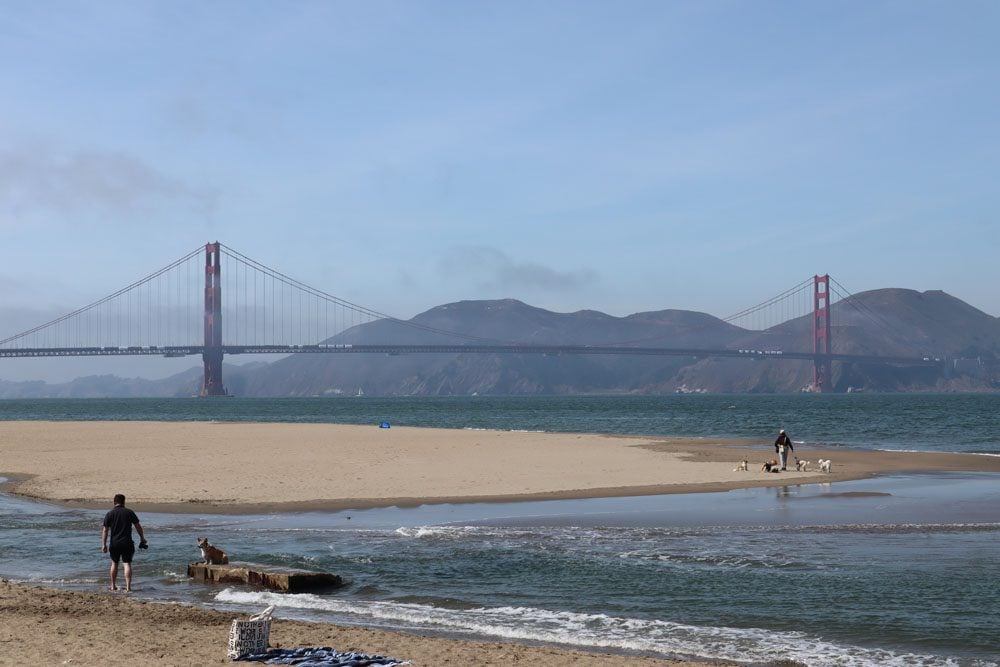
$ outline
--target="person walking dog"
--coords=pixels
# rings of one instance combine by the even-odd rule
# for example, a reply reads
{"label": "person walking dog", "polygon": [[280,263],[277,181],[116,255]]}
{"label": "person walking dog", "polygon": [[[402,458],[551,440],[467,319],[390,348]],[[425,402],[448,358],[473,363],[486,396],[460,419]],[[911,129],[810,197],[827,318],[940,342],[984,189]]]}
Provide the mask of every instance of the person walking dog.
{"label": "person walking dog", "polygon": [[781,429],[777,438],[774,443],[776,452],[779,456],[780,462],[780,468],[783,472],[786,470],[788,454],[794,450],[791,439],[789,438],[784,429]]}

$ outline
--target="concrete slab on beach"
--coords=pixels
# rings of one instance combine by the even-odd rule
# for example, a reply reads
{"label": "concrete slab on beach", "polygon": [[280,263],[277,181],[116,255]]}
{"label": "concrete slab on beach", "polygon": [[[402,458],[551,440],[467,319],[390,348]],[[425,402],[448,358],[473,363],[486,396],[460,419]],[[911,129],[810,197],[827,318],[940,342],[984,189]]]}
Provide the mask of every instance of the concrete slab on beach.
{"label": "concrete slab on beach", "polygon": [[189,564],[187,572],[189,578],[199,581],[219,583],[232,583],[262,587],[275,591],[295,593],[315,592],[341,587],[344,582],[340,576],[332,573],[316,572],[289,568],[285,569],[250,563],[233,563],[220,565],[197,562]]}

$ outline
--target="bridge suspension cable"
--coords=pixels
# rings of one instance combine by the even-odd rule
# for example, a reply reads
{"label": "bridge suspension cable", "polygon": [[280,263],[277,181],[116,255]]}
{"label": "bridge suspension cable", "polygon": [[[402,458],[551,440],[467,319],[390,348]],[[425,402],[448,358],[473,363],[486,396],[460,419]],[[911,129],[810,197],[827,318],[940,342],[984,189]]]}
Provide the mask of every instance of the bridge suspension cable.
{"label": "bridge suspension cable", "polygon": [[852,308],[856,312],[862,316],[882,332],[890,336],[894,336],[894,328],[884,317],[853,294],[837,281],[831,278],[832,288],[832,292],[837,295],[841,303]]}
{"label": "bridge suspension cable", "polygon": [[721,319],[724,321],[748,330],[765,330],[776,325],[807,314],[813,310],[813,278],[811,277],[802,282],[762,302]]}
{"label": "bridge suspension cable", "polygon": [[198,344],[202,321],[199,303],[200,287],[203,276],[197,260],[203,248],[199,248],[159,270],[83,307],[22,332],[0,339],[0,348],[78,347],[107,348],[150,346],[174,344]]}
{"label": "bridge suspension cable", "polygon": [[[262,343],[258,336],[267,335],[271,344],[284,344],[290,341],[320,343],[341,332],[358,325],[378,320],[389,321],[400,326],[457,339],[478,342],[500,342],[493,339],[442,329],[399,319],[379,311],[356,304],[304,283],[245,255],[225,245],[219,244],[225,256],[237,265],[223,270],[223,285],[228,298],[223,307],[230,324],[223,330],[227,343],[249,345]],[[251,328],[248,323],[258,325]]]}
{"label": "bridge suspension cable", "polygon": [[[810,277],[800,283],[769,299],[721,319],[725,322],[752,331],[761,331],[813,312],[814,308],[813,298],[814,278]],[[624,346],[640,344],[648,345],[657,341],[666,340],[676,336],[676,331],[664,335],[617,341],[609,345]],[[686,329],[686,333],[694,333],[700,330],[713,330],[715,319],[700,326],[693,326]]]}
{"label": "bridge suspension cable", "polygon": [[[197,348],[205,343],[205,312],[206,268],[201,262],[204,250],[202,246],[156,271],[98,300],[26,330],[0,338],[0,350],[74,350],[78,353],[141,351],[149,353],[168,348]],[[319,345],[336,335],[359,325],[378,320],[451,339],[479,343],[510,343],[399,319],[310,286],[220,243],[227,264],[221,270],[221,308],[219,313],[225,345]]]}
{"label": "bridge suspension cable", "polygon": [[392,319],[386,315],[323,292],[271,268],[227,246],[219,244],[227,261],[222,272],[224,343],[236,345],[254,345],[266,343],[278,345],[299,344],[318,344],[351,327],[381,319]]}

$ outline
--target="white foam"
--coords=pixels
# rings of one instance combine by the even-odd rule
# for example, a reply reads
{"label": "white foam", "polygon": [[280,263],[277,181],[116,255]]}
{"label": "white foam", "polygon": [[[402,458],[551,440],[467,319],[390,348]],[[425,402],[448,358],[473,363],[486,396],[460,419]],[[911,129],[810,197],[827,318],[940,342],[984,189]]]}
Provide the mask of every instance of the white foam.
{"label": "white foam", "polygon": [[411,538],[442,537],[460,537],[474,533],[475,529],[471,527],[422,526],[415,527],[401,527],[396,529],[395,533],[401,536]]}
{"label": "white foam", "polygon": [[426,538],[431,537],[460,539],[470,537],[515,537],[525,535],[536,535],[537,531],[526,529],[503,527],[475,526],[457,526],[437,525],[433,526],[400,527],[395,530],[396,535],[411,538]]}
{"label": "white foam", "polygon": [[[755,628],[702,627],[664,621],[614,617],[602,614],[559,612],[527,607],[506,607],[459,610],[384,601],[369,601],[301,594],[282,594],[227,589],[215,596],[218,602],[261,606],[276,605],[279,611],[283,608],[309,610],[354,616],[393,623],[420,626],[450,632],[520,641],[533,641],[582,647],[649,652],[668,657],[694,657],[713,660],[764,662],[782,659],[799,661],[814,667],[862,667],[920,665],[927,667],[957,667],[958,661],[942,656],[895,653],[887,650],[841,645],[799,632],[779,632]],[[979,662],[978,667],[999,667],[997,663]]]}
{"label": "white foam", "polygon": [[885,448],[875,448],[874,451],[879,451],[897,453],[911,453],[922,454],[927,453],[950,454],[958,454],[989,457],[1000,457],[1000,453],[977,452],[957,451],[946,451],[922,449]]}
{"label": "white foam", "polygon": [[497,428],[475,427],[466,426],[461,430],[483,432],[499,432],[522,433],[548,433],[544,430],[514,429],[501,429]]}
{"label": "white foam", "polygon": [[87,577],[71,578],[57,578],[38,576],[31,576],[19,579],[13,578],[9,580],[19,583],[57,585],[61,586],[65,585],[94,584],[100,583],[103,579]]}

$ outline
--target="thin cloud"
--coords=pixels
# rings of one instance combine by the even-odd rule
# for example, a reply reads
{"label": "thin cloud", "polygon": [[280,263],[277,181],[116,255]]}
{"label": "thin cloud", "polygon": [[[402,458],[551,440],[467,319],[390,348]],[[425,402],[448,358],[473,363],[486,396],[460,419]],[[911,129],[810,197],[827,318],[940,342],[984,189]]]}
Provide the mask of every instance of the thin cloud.
{"label": "thin cloud", "polygon": [[597,273],[589,269],[562,271],[531,261],[516,261],[498,249],[487,246],[467,246],[454,248],[438,261],[438,272],[450,279],[462,279],[478,285],[478,289],[485,292],[506,294],[516,290],[530,290],[536,292],[571,292],[590,287],[598,281]]}
{"label": "thin cloud", "polygon": [[83,150],[67,155],[59,155],[44,149],[0,149],[0,209],[15,218],[40,210],[68,213],[89,210],[104,213],[130,213],[149,205],[167,203],[209,214],[215,206],[216,194],[207,189],[195,188],[162,173],[137,158],[118,152]]}

